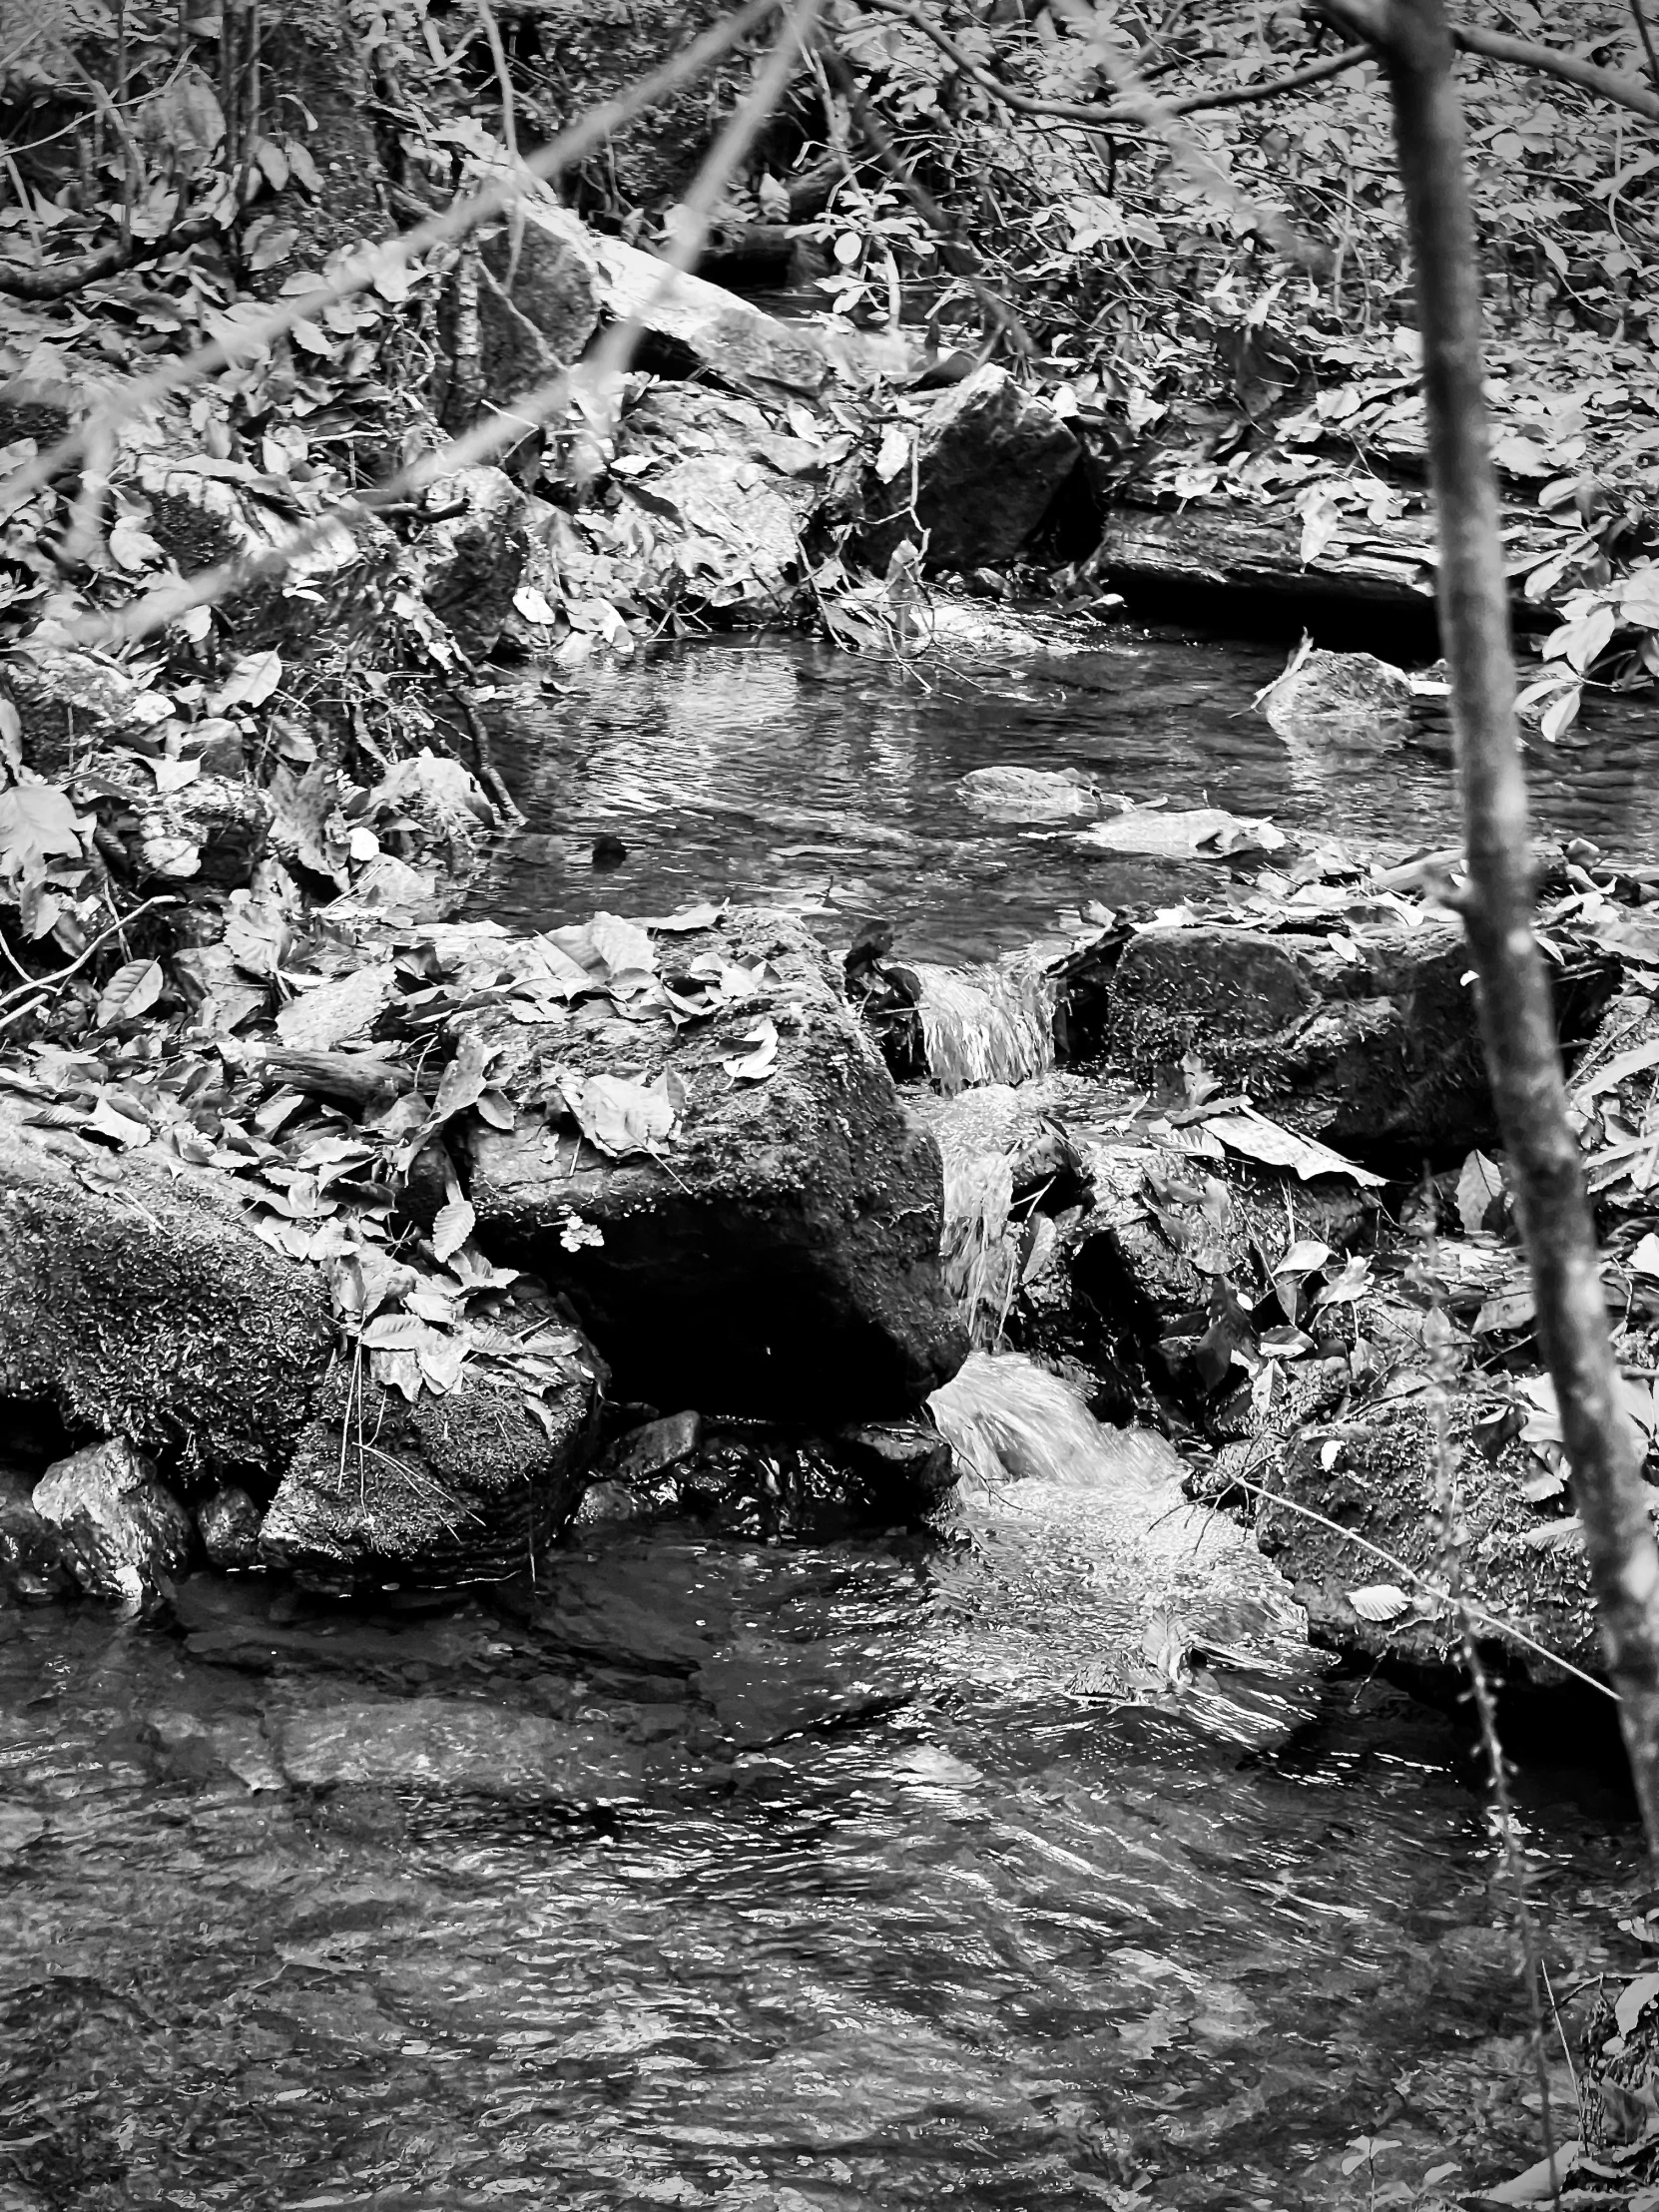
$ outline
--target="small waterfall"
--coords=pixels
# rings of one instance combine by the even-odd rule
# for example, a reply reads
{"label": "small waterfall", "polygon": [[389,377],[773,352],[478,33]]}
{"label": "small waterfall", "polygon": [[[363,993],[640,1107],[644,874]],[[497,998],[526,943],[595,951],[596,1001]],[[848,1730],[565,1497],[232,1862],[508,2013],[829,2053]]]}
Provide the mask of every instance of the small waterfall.
{"label": "small waterfall", "polygon": [[927,1069],[935,1084],[947,1097],[971,1086],[992,1083],[1017,1083],[1047,1072],[1054,1064],[1054,1022],[1058,985],[1040,958],[1022,952],[997,963],[958,969],[918,962],[913,969],[921,984],[919,1011]]}
{"label": "small waterfall", "polygon": [[928,1399],[936,1423],[959,1457],[982,1482],[995,1486],[1011,1480],[1043,1481],[1074,1489],[1142,1491],[1178,1483],[1184,1467],[1172,1444],[1151,1430],[1110,1428],[1099,1423],[1067,1384],[1018,1354],[995,1354],[972,1352],[955,1378]]}

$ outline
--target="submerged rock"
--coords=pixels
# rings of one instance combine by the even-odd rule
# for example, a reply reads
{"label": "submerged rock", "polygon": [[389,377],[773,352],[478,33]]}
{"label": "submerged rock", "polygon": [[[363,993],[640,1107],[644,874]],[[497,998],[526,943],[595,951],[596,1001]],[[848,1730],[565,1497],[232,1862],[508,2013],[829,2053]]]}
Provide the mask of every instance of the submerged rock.
{"label": "submerged rock", "polygon": [[1016,822],[1066,820],[1099,812],[1099,799],[1090,781],[1076,772],[1048,771],[1009,765],[970,770],[961,780],[963,796],[974,810],[994,820]]}
{"label": "submerged rock", "polygon": [[190,1561],[194,1532],[188,1512],[157,1479],[153,1465],[124,1437],[83,1448],[48,1468],[32,1494],[33,1509],[63,1536],[66,1560],[80,1585],[92,1596],[118,1601],[133,1610],[153,1603]]}
{"label": "submerged rock", "polygon": [[638,1796],[643,1781],[640,1753],[606,1723],[571,1723],[459,1699],[420,1697],[404,1699],[363,1699],[266,1718],[280,1773],[290,1783],[317,1790],[346,1785],[387,1786],[576,1805],[602,1803]]}
{"label": "submerged rock", "polygon": [[[661,1135],[610,1122],[609,1155],[554,1104],[521,1112],[511,1131],[478,1124],[469,1131],[470,1194],[483,1247],[570,1293],[615,1370],[621,1395],[813,1422],[905,1413],[953,1369],[963,1347],[939,1277],[942,1184],[935,1142],[906,1115],[877,1052],[840,998],[827,956],[794,916],[739,908],[659,942],[667,986],[696,991],[699,960],[735,981],[727,1012],[677,1028],[667,1001],[652,1007],[626,969],[632,1019],[592,1009],[583,1020],[526,1024],[487,1014],[478,1029],[501,1053],[491,1080],[586,1106],[585,1111],[643,1112]],[[636,959],[659,959],[650,939],[639,931]]]}
{"label": "submerged rock", "polygon": [[932,404],[920,422],[913,460],[885,484],[868,470],[861,489],[862,519],[853,543],[859,560],[882,569],[900,544],[922,544],[929,568],[968,571],[1011,561],[1039,523],[1056,491],[1079,461],[1081,446],[1047,402],[1015,383],[1000,366],[986,362]]}
{"label": "submerged rock", "polygon": [[424,1388],[412,1400],[342,1367],[331,1378],[298,1441],[260,1534],[261,1556],[313,1580],[399,1582],[444,1586],[499,1580],[533,1567],[579,1504],[601,1390],[602,1363],[575,1330],[543,1328],[535,1343],[543,1379],[533,1413],[526,1391],[506,1382],[463,1381],[441,1398]]}
{"label": "submerged rock", "polygon": [[267,1476],[280,1467],[306,1415],[334,1334],[322,1279],[275,1253],[246,1227],[241,1195],[229,1178],[174,1162],[175,1174],[130,1156],[107,1182],[109,1154],[67,1131],[40,1131],[25,1125],[20,1098],[0,1099],[0,1396],[51,1404],[74,1430],[128,1436],[137,1450],[176,1459],[193,1474]]}

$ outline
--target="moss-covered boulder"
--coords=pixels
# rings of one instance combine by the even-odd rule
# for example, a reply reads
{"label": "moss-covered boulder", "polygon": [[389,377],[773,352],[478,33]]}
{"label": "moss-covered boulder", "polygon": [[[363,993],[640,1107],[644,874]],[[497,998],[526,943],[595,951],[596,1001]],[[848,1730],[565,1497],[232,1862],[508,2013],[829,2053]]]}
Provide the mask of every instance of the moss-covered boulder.
{"label": "moss-covered boulder", "polygon": [[245,1226],[240,1198],[227,1178],[175,1162],[176,1175],[131,1154],[109,1181],[110,1152],[68,1131],[33,1128],[17,1095],[0,1093],[0,1398],[49,1404],[74,1439],[123,1436],[187,1481],[240,1474],[270,1486],[305,1420],[334,1334],[321,1276],[276,1254]]}
{"label": "moss-covered boulder", "polygon": [[533,1393],[502,1378],[471,1379],[441,1396],[423,1388],[411,1401],[341,1362],[326,1383],[260,1532],[266,1561],[327,1583],[399,1583],[445,1587],[530,1573],[580,1503],[602,1390],[603,1366],[578,1331],[543,1324],[535,1338],[540,1387]]}

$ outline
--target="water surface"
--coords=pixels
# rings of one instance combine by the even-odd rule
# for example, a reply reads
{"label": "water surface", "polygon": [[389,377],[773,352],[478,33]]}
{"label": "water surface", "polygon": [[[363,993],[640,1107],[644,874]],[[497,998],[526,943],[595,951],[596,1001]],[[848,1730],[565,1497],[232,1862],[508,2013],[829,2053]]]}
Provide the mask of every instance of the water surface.
{"label": "water surface", "polygon": [[[1313,838],[1329,835],[1402,848],[1453,840],[1455,809],[1446,724],[1430,718],[1403,747],[1286,745],[1251,703],[1284,666],[1284,646],[1101,629],[1093,648],[1059,655],[925,657],[909,668],[799,638],[730,639],[647,649],[635,661],[513,681],[497,708],[502,766],[530,821],[530,832],[509,842],[474,903],[508,921],[541,925],[581,917],[600,903],[630,913],[664,912],[707,895],[788,904],[822,916],[822,933],[844,940],[857,918],[879,913],[899,924],[902,944],[915,958],[982,958],[1035,940],[1092,899],[1111,907],[1214,893],[1227,879],[1218,862],[1133,860],[1087,850],[1069,830],[988,823],[961,796],[960,777],[990,763],[1084,772],[1106,794],[1183,809],[1214,805]],[[1659,839],[1659,708],[1643,699],[1593,705],[1586,729],[1563,746],[1531,745],[1528,759],[1535,813],[1544,831],[1589,837],[1626,856],[1650,855]],[[627,858],[596,870],[589,855],[598,836],[621,838]]]}

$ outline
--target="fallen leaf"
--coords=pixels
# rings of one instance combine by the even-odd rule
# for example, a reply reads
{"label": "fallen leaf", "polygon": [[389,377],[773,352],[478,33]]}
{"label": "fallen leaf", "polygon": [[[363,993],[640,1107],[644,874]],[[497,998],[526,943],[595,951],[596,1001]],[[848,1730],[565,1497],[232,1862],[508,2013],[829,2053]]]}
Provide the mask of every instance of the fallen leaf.
{"label": "fallen leaf", "polygon": [[588,1079],[572,1076],[561,1077],[560,1086],[565,1102],[587,1140],[607,1155],[618,1158],[635,1153],[653,1154],[672,1131],[675,1118],[673,1106],[664,1094],[625,1078],[601,1075]]}
{"label": "fallen leaf", "polygon": [[1394,1585],[1380,1583],[1347,1592],[1348,1602],[1360,1618],[1371,1623],[1385,1624],[1412,1610],[1412,1601],[1406,1592]]}
{"label": "fallen leaf", "polygon": [[464,1197],[456,1196],[448,1201],[439,1211],[434,1221],[432,1236],[433,1249],[439,1261],[446,1263],[473,1234],[476,1220],[475,1210]]}
{"label": "fallen leaf", "polygon": [[163,970],[157,960],[135,960],[124,963],[109,979],[97,1003],[95,1018],[99,1026],[108,1027],[120,1022],[137,1018],[153,1006],[161,994],[165,981]]}
{"label": "fallen leaf", "polygon": [[764,1017],[738,1042],[750,1044],[753,1049],[742,1057],[723,1057],[723,1067],[737,1080],[751,1082],[765,1080],[773,1071],[778,1057],[779,1037],[776,1026],[770,1018]]}
{"label": "fallen leaf", "polygon": [[358,969],[299,994],[278,1012],[276,1026],[284,1045],[295,1051],[326,1051],[349,1038],[360,1037],[396,993],[396,974],[390,961]]}
{"label": "fallen leaf", "polygon": [[1471,1236],[1498,1227],[1504,1199],[1504,1185],[1501,1169],[1479,1150],[1472,1150],[1466,1157],[1459,1175],[1456,1191],[1458,1217],[1465,1234]]}
{"label": "fallen leaf", "polygon": [[1325,1175],[1339,1175],[1367,1187],[1381,1187],[1387,1179],[1358,1165],[1316,1140],[1300,1138],[1249,1108],[1207,1118],[1202,1126],[1229,1149],[1268,1165],[1289,1168],[1304,1182]]}

